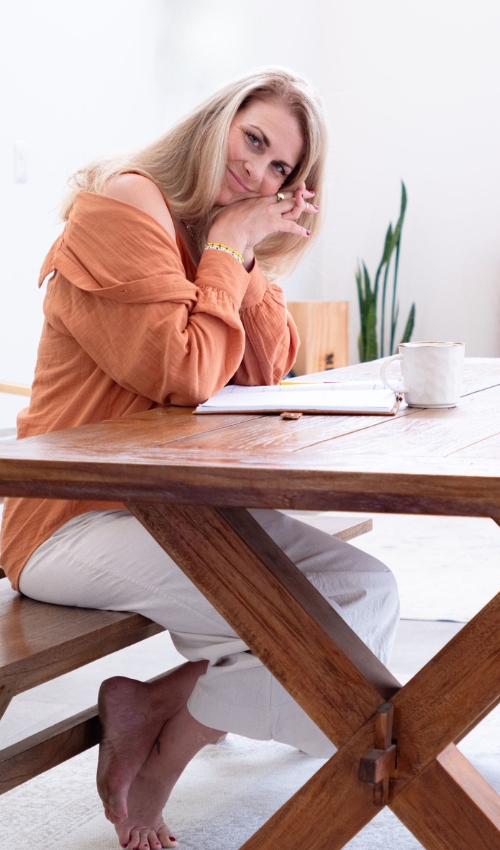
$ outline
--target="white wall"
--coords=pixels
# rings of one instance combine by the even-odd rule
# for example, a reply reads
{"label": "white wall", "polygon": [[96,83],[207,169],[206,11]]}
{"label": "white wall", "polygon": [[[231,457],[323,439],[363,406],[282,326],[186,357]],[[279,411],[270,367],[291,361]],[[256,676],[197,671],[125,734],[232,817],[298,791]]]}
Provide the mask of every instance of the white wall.
{"label": "white wall", "polygon": [[[321,45],[326,57],[323,89],[331,130],[329,230],[325,235],[323,297],[353,298],[354,272],[357,258],[364,259],[372,273],[378,264],[388,223],[397,221],[401,178],[406,182],[409,200],[402,242],[400,271],[401,311],[405,319],[412,300],[417,302],[417,318],[414,339],[464,339],[468,355],[500,356],[500,37],[500,6],[496,0],[411,0],[344,0],[333,4]],[[354,303],[351,354],[355,360],[358,311]]]}
{"label": "white wall", "polygon": [[[41,294],[35,285],[43,257],[60,230],[56,215],[69,176],[79,166],[95,156],[147,143],[206,95],[233,76],[255,65],[274,62],[291,65],[308,75],[317,64],[315,50],[303,50],[295,22],[300,5],[296,0],[276,0],[272,3],[256,0],[251,5],[237,0],[137,0],[18,0],[0,6],[0,247],[2,259],[0,285],[0,379],[31,383],[42,319]],[[28,154],[28,182],[14,183],[13,149],[16,141],[26,142]],[[0,428],[10,426],[24,400],[0,395]],[[311,0],[310,8],[313,12],[320,3]]]}
{"label": "white wall", "polygon": [[[2,4],[0,15],[0,112],[2,116],[0,143],[0,231],[2,262],[0,301],[0,374],[7,380],[31,381],[41,320],[41,296],[37,290],[38,271],[46,251],[59,232],[57,215],[67,178],[82,162],[118,147],[143,143],[160,130],[162,125],[152,60],[156,44],[156,21],[161,3],[112,0],[71,3],[60,0],[38,3],[34,0],[17,0]],[[27,183],[14,183],[13,148],[19,140],[27,144],[28,178]]]}
{"label": "white wall", "polygon": [[[462,338],[470,355],[499,355],[500,301],[499,297],[500,251],[498,246],[500,121],[499,114],[500,61],[498,47],[500,8],[491,0],[421,0],[417,3],[406,0],[308,0],[161,0],[19,0],[1,5],[0,17],[0,241],[2,260],[0,286],[0,378],[30,383],[41,324],[41,296],[35,282],[45,253],[58,232],[57,211],[69,174],[91,157],[147,142],[218,85],[252,66],[273,62],[288,65],[309,77],[324,95],[331,133],[329,210],[323,239],[285,287],[288,297],[352,300],[352,360],[356,360],[357,310],[353,269],[359,256],[373,271],[378,261],[387,224],[397,218],[400,178],[407,183],[409,202],[402,247],[400,282],[402,314],[414,298],[418,304],[415,338]],[[28,143],[28,182],[14,183],[13,146],[17,140]]]}

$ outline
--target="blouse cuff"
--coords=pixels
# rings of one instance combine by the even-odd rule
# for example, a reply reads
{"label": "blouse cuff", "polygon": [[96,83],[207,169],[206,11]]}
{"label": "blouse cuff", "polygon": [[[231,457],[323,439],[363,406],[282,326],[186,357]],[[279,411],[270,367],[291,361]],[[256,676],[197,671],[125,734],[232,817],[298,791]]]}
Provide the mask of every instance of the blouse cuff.
{"label": "blouse cuff", "polygon": [[239,310],[241,306],[249,283],[249,276],[240,262],[229,254],[221,251],[208,250],[203,252],[197,271],[196,284],[199,288],[207,287],[222,290],[232,298]]}
{"label": "blouse cuff", "polygon": [[267,290],[268,284],[267,280],[259,268],[257,260],[255,260],[253,268],[247,275],[249,280],[248,285],[241,304],[241,309],[249,309],[261,303]]}

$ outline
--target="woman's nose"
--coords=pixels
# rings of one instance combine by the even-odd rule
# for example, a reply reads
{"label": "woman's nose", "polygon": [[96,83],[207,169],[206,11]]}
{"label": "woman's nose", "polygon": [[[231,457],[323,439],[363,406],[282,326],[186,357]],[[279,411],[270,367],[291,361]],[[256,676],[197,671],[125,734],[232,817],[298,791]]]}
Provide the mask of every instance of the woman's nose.
{"label": "woman's nose", "polygon": [[258,160],[248,159],[244,164],[244,168],[246,173],[249,180],[258,185],[262,182],[265,172],[266,165],[260,159]]}

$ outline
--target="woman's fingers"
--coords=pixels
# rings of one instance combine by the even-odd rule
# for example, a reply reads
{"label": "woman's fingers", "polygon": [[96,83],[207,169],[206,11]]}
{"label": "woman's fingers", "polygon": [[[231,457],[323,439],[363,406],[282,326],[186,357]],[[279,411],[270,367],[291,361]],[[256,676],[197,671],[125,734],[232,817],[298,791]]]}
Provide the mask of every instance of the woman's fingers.
{"label": "woman's fingers", "polygon": [[282,232],[288,232],[301,237],[309,237],[311,232],[304,227],[289,219],[283,218],[279,230]]}
{"label": "woman's fingers", "polygon": [[310,214],[316,214],[319,208],[310,201],[314,196],[314,190],[307,189],[304,182],[299,185],[295,191],[286,191],[281,194],[285,196],[282,201],[278,201],[278,204],[283,205],[281,213],[281,218],[282,224],[279,230],[292,233],[298,236],[307,238],[311,234],[308,229],[298,224],[297,221],[303,213]]}
{"label": "woman's fingers", "polygon": [[[298,198],[295,193],[292,200],[294,201],[285,208],[285,201],[280,202],[283,204],[281,215],[285,218],[296,221],[304,213],[311,215],[318,213],[319,207],[315,205],[305,197],[302,195]],[[310,193],[310,197],[314,197],[314,193]]]}
{"label": "woman's fingers", "polygon": [[229,245],[244,256],[269,235],[276,232],[288,232],[301,237],[308,237],[310,233],[307,227],[301,226],[298,222],[302,214],[311,215],[317,213],[318,209],[309,199],[314,198],[314,191],[306,188],[302,183],[296,190],[285,189],[274,196],[259,197],[237,201],[221,210],[214,221],[208,235],[208,241],[219,242]]}
{"label": "woman's fingers", "polygon": [[308,189],[303,181],[297,188],[294,193],[295,198],[297,206],[302,212],[307,211],[306,208],[309,203],[310,199],[314,197],[314,190]]}
{"label": "woman's fingers", "polygon": [[311,201],[314,196],[314,190],[306,188],[304,181],[294,190],[286,190],[277,194],[277,203],[280,208],[280,214],[283,218],[294,221],[297,221],[302,214],[316,214],[320,208]]}
{"label": "woman's fingers", "polygon": [[279,198],[274,205],[281,216],[287,214],[296,209],[296,200],[294,194],[290,192],[286,193],[280,193]]}

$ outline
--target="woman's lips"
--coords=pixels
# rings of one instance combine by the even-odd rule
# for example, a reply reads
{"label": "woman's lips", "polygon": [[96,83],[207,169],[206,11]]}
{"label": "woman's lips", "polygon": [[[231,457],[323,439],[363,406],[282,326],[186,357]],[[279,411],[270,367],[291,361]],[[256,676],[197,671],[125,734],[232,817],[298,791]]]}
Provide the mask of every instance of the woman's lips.
{"label": "woman's lips", "polygon": [[237,176],[228,166],[228,171],[237,187],[242,191],[250,191],[250,190]]}

